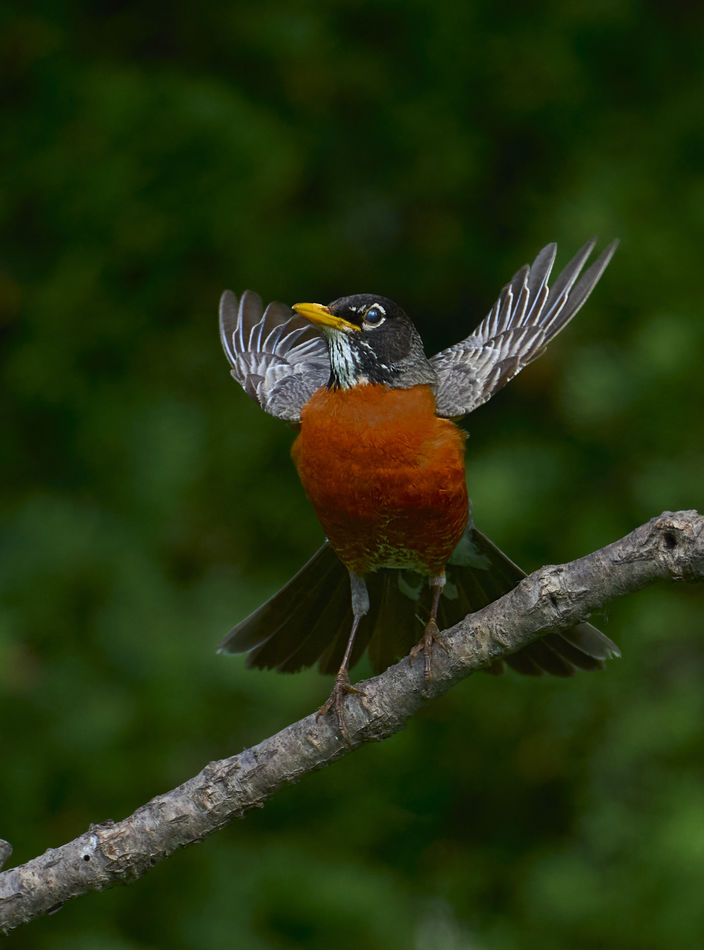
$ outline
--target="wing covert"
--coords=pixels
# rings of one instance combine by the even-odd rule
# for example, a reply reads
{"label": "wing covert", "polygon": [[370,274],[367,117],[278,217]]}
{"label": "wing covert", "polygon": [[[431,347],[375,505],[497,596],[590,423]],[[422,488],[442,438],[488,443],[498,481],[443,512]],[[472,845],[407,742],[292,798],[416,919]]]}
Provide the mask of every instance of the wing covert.
{"label": "wing covert", "polygon": [[580,277],[581,272],[596,243],[594,238],[585,244],[549,287],[548,282],[556,254],[556,243],[549,244],[539,252],[532,265],[522,267],[503,289],[493,308],[469,337],[433,356],[430,361],[439,376],[436,401],[438,416],[458,417],[471,412],[485,402],[543,352],[549,341],[557,335],[578,312],[602,275],[619,243],[613,241]]}
{"label": "wing covert", "polygon": [[249,396],[271,415],[289,421],[299,421],[302,407],[316,390],[327,383],[330,375],[330,362],[327,344],[310,323],[297,315],[287,306],[277,302],[271,303],[264,309],[261,298],[256,293],[245,291],[240,300],[227,289],[221,296],[219,312],[221,342],[231,369],[231,374]]}

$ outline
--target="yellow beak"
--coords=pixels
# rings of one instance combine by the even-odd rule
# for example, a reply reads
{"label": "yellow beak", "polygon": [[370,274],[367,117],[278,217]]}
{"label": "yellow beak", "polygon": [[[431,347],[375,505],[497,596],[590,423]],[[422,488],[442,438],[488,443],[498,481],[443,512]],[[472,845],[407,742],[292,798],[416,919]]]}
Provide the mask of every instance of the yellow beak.
{"label": "yellow beak", "polygon": [[327,306],[315,303],[299,303],[292,306],[294,311],[315,324],[322,327],[331,327],[340,331],[348,332],[351,331],[360,331],[362,328],[354,324],[332,314]]}

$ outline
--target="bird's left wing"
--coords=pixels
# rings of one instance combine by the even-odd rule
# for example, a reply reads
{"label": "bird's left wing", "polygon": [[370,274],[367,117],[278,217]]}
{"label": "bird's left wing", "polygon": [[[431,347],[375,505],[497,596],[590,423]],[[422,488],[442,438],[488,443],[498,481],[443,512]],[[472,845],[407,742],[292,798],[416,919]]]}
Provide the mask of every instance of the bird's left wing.
{"label": "bird's left wing", "polygon": [[316,390],[328,382],[330,374],[330,362],[327,344],[309,322],[299,317],[286,305],[274,301],[264,309],[260,296],[250,291],[245,291],[240,300],[227,289],[220,299],[220,332],[222,345],[231,367],[231,374],[249,396],[271,415],[289,421],[298,421],[303,406]]}
{"label": "bird's left wing", "polygon": [[583,274],[579,276],[596,243],[592,238],[575,256],[549,288],[548,282],[556,254],[556,244],[550,244],[541,250],[532,265],[521,268],[504,288],[491,311],[471,335],[459,343],[435,355],[430,361],[438,376],[436,402],[438,415],[452,418],[467,414],[485,402],[541,353],[547,344],[575,315],[584,303],[603,273],[619,242],[613,241]]}

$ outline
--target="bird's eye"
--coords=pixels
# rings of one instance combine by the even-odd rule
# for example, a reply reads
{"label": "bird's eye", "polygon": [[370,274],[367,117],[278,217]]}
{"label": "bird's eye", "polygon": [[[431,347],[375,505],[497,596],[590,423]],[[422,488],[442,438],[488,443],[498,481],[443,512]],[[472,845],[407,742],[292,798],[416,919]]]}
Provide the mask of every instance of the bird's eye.
{"label": "bird's eye", "polygon": [[381,307],[374,305],[366,311],[364,318],[365,323],[371,326],[376,326],[382,323],[385,318],[385,314]]}

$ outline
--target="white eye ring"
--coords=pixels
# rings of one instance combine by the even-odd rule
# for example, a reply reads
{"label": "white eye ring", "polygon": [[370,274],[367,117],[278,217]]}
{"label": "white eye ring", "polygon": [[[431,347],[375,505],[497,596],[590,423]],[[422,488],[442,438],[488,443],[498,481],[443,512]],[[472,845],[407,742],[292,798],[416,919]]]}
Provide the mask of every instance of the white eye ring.
{"label": "white eye ring", "polygon": [[376,327],[382,324],[385,319],[385,312],[381,306],[377,304],[373,304],[366,312],[364,316],[364,323],[371,327]]}

